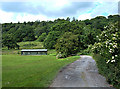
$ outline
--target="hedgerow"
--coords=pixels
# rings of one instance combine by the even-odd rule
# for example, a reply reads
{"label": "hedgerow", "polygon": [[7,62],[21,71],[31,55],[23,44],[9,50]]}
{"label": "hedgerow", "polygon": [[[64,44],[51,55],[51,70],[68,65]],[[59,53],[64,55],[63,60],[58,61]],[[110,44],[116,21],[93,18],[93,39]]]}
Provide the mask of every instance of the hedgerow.
{"label": "hedgerow", "polygon": [[99,41],[97,42],[99,43],[95,43],[92,48],[92,52],[95,54],[93,55],[98,57],[95,57],[99,68],[100,73],[104,75],[109,83],[117,87],[117,88],[120,87],[120,31],[118,26],[118,22],[114,23],[115,24],[111,23],[103,29],[106,29],[98,36],[97,37]]}

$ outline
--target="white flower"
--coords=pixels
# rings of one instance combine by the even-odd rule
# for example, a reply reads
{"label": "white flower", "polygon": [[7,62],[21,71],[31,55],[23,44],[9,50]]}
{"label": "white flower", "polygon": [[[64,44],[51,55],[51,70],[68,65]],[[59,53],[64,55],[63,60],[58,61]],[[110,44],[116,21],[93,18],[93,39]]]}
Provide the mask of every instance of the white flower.
{"label": "white flower", "polygon": [[103,27],[106,29],[107,27],[108,26]]}
{"label": "white flower", "polygon": [[112,45],[112,43],[108,43],[111,45]]}
{"label": "white flower", "polygon": [[106,47],[107,49],[107,44]]}
{"label": "white flower", "polygon": [[112,56],[112,59],[114,59],[114,56]]}
{"label": "white flower", "polygon": [[109,60],[105,63],[109,63],[111,61]]}
{"label": "white flower", "polygon": [[118,31],[117,27],[116,30],[117,31]]}
{"label": "white flower", "polygon": [[112,49],[110,49],[109,52],[112,53]]}
{"label": "white flower", "polygon": [[115,60],[111,60],[111,62],[115,62]]}
{"label": "white flower", "polygon": [[113,36],[116,36],[116,34],[113,34]]}
{"label": "white flower", "polygon": [[118,46],[114,45],[113,48],[116,48]]}
{"label": "white flower", "polygon": [[111,39],[116,40],[116,38],[114,37]]}
{"label": "white flower", "polygon": [[115,55],[116,58],[118,55]]}

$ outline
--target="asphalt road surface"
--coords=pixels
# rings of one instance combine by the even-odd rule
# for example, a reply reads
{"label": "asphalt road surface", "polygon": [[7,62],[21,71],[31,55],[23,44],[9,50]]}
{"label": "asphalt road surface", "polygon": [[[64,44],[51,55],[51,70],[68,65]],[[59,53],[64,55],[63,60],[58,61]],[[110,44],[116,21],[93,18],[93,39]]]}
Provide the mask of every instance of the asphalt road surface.
{"label": "asphalt road surface", "polygon": [[105,78],[101,75],[98,72],[98,68],[97,68],[95,60],[90,56],[82,55],[84,56],[80,56],[81,58],[62,69],[58,74],[53,82],[50,87],[110,87],[108,83],[107,83]]}

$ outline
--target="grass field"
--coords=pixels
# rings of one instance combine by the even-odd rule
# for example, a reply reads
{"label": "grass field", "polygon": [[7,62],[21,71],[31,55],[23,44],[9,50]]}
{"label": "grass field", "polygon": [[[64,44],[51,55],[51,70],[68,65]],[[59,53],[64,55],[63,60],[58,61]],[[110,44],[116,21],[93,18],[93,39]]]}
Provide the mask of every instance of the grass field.
{"label": "grass field", "polygon": [[[2,69],[3,67],[2,76],[2,86],[5,87],[48,87],[52,81],[55,77],[59,70],[64,66],[70,63],[71,63],[79,58],[79,56],[74,56],[63,59],[56,59],[56,56],[52,55],[36,56],[26,56],[16,55],[12,55],[8,54],[10,55],[2,55]],[[53,50],[51,51],[50,52],[50,53],[55,51]],[[53,54],[55,54],[54,52]]]}
{"label": "grass field", "polygon": [[63,59],[56,59],[56,51],[54,50],[48,50],[48,55],[35,56],[31,56],[25,55],[27,56],[22,56],[20,55],[20,51],[22,49],[39,49],[44,48],[42,42],[31,41],[29,42],[22,42],[18,43],[20,46],[20,50],[14,50],[16,49],[7,50],[7,48],[6,47],[2,48],[2,81],[2,86],[5,87],[48,87],[52,81],[55,77],[59,70],[64,66],[70,63],[71,63],[79,58],[79,56],[74,56]]}

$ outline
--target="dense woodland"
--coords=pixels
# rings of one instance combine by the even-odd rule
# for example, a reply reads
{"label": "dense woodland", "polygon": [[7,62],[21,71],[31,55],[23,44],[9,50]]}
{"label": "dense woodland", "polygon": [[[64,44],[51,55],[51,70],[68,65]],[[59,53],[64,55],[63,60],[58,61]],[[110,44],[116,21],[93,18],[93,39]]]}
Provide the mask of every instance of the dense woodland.
{"label": "dense woodland", "polygon": [[120,87],[120,39],[120,25],[119,21],[120,19],[120,15],[109,15],[108,17],[100,16],[98,16],[89,20],[90,19],[83,20],[83,21],[75,19],[76,18],[71,19],[68,17],[65,19],[59,19],[59,18],[53,21],[41,21],[29,22],[19,23],[21,22],[15,23],[6,23],[2,24],[2,35],[3,40],[2,41],[3,45],[1,46],[5,47],[5,45],[9,49],[19,49],[19,45],[17,44],[18,42],[33,41],[38,41],[43,42],[44,46],[44,48],[51,49],[56,49],[58,58],[68,57],[69,56],[78,54],[86,54],[93,53],[98,65],[101,74],[102,74],[106,77],[108,82],[113,85],[117,87]]}
{"label": "dense woodland", "polygon": [[119,15],[111,15],[107,18],[103,16],[98,16],[90,20],[89,19],[82,21],[79,20],[79,21],[73,17],[73,18],[71,21],[69,17],[65,19],[59,19],[59,18],[53,21],[41,21],[29,22],[19,23],[21,22],[15,23],[6,23],[2,24],[2,28],[3,42],[3,46],[8,46],[6,47],[11,48],[15,47],[11,45],[16,45],[18,44],[14,44],[18,42],[33,41],[37,40],[38,41],[44,42],[44,47],[50,49],[54,49],[55,47],[56,42],[57,44],[57,39],[61,38],[62,36],[66,34],[67,36],[66,32],[70,32],[72,33],[71,36],[73,35],[77,35],[79,46],[78,48],[81,49],[85,49],[89,46],[87,45],[93,44],[97,41],[96,36],[100,34],[104,29],[104,27],[108,25],[111,21],[113,23],[117,22],[120,17]]}

